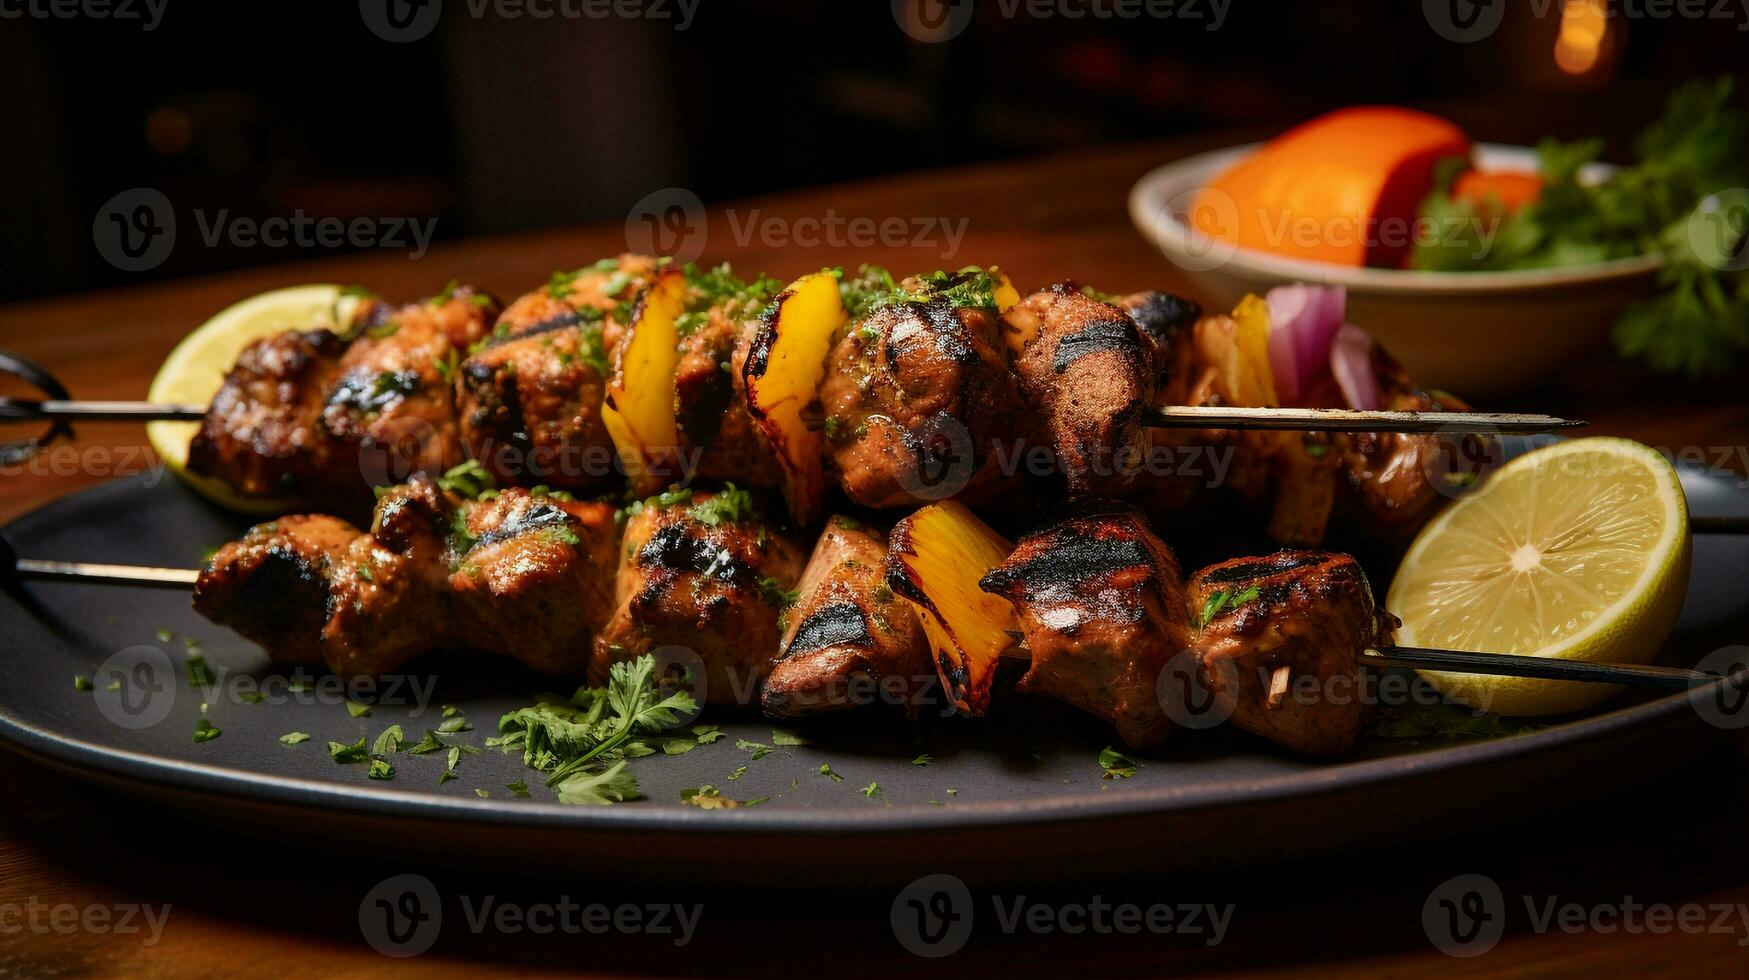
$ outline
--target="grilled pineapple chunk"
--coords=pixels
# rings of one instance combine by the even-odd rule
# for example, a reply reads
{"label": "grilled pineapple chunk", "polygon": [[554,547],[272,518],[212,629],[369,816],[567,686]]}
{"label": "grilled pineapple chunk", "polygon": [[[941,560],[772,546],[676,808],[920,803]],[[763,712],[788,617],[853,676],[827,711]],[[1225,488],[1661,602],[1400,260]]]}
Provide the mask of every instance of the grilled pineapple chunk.
{"label": "grilled pineapple chunk", "polygon": [[1010,600],[982,591],[978,581],[1006,558],[1014,546],[959,502],[950,500],[928,505],[896,524],[891,534],[886,570],[888,586],[914,606],[934,650],[939,677],[960,712],[975,716],[983,714],[988,706],[993,679],[1002,653],[1015,645],[1020,634],[1018,619]]}
{"label": "grilled pineapple chunk", "polygon": [[849,320],[839,293],[838,276],[824,271],[801,277],[777,296],[764,314],[743,370],[750,414],[770,444],[782,470],[784,494],[791,517],[800,525],[812,524],[822,513],[824,492],[823,433],[808,423],[807,414],[816,407],[833,339]]}
{"label": "grilled pineapple chunk", "polygon": [[655,493],[671,482],[684,480],[687,475],[681,469],[673,383],[679,359],[680,336],[677,322],[685,307],[688,286],[683,271],[673,267],[660,271],[641,296],[625,336],[617,349],[601,415],[622,465],[636,493]]}

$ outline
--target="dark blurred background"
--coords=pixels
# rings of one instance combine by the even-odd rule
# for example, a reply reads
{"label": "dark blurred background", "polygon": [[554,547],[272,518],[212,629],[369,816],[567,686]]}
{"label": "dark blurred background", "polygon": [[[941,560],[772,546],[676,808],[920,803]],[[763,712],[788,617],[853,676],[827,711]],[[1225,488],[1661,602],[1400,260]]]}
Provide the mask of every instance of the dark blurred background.
{"label": "dark blurred background", "polygon": [[367,24],[394,0],[238,4],[165,0],[154,26],[145,0],[127,0],[133,19],[44,13],[55,0],[0,0],[0,207],[9,233],[0,237],[0,299],[16,299],[298,258],[299,248],[182,248],[149,272],[122,272],[93,247],[93,218],[114,194],[143,185],[163,191],[189,226],[189,215],[435,218],[438,240],[593,221],[621,221],[636,200],[659,187],[687,186],[708,202],[892,172],[1214,131],[1261,136],[1336,105],[1386,101],[1425,107],[1457,119],[1478,139],[1527,143],[1542,135],[1607,135],[1614,160],[1679,82],[1742,65],[1749,12],[1703,5],[1730,17],[1586,17],[1592,0],[1505,2],[1504,23],[1485,40],[1456,44],[1429,26],[1439,3],[1460,18],[1488,8],[1465,0],[1325,0],[1317,5],[1181,0],[1174,18],[1066,18],[1068,10],[1110,9],[1111,0],[1064,0],[1042,19],[1011,0],[971,0],[969,24],[950,40],[929,44],[930,23],[883,0],[702,0],[690,13],[669,0],[639,16],[532,16],[532,10],[599,0],[540,0],[474,16],[468,0],[448,0],[427,36],[392,44]]}

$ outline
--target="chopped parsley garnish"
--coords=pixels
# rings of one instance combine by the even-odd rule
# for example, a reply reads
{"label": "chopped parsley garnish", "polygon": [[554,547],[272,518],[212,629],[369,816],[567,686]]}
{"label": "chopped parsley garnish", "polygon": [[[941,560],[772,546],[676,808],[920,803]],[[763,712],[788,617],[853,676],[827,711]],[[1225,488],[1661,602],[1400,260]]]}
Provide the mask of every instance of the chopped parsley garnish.
{"label": "chopped parsley garnish", "polygon": [[476,459],[470,459],[446,471],[437,481],[439,488],[446,492],[455,494],[470,500],[479,500],[487,493],[496,489],[496,481],[490,472]]}
{"label": "chopped parsley garnish", "polygon": [[738,739],[735,744],[737,749],[751,752],[751,761],[756,761],[775,751],[773,747],[762,743],[758,743],[745,739]]}
{"label": "chopped parsley garnish", "polygon": [[74,676],[74,686],[76,691],[89,692],[94,690],[94,685],[90,677],[82,674],[78,674]]}
{"label": "chopped parsley garnish", "polygon": [[346,699],[346,706],[350,717],[354,718],[369,717],[372,711],[371,706],[348,699]]}
{"label": "chopped parsley garnish", "polygon": [[568,297],[576,281],[586,270],[576,270],[572,271],[555,271],[551,274],[546,289],[549,296],[555,299],[564,300]]}
{"label": "chopped parsley garnish", "polygon": [[728,774],[726,778],[730,781],[735,781],[739,779],[749,771],[749,767],[744,764],[738,766]]}
{"label": "chopped parsley garnish", "polygon": [[385,759],[373,758],[370,762],[367,774],[371,780],[392,780],[396,772],[394,766]]}
{"label": "chopped parsley garnish", "polygon": [[880,267],[863,265],[857,278],[840,280],[841,297],[851,319],[856,320],[885,307],[914,303],[943,301],[956,308],[998,309],[994,294],[999,282],[989,271],[976,266],[968,266],[954,273],[942,271],[919,275],[896,283],[890,272]]}
{"label": "chopped parsley garnish", "polygon": [[215,676],[205,660],[203,654],[196,649],[191,649],[186,655],[185,665],[189,687],[200,688],[210,686],[215,683]]}
{"label": "chopped parsley garnish", "polygon": [[372,744],[370,752],[374,755],[388,755],[400,750],[405,742],[403,729],[398,723],[384,730]]}
{"label": "chopped parsley garnish", "polygon": [[442,306],[453,299],[459,286],[459,281],[453,278],[448,281],[440,292],[427,300],[428,305],[435,306]]}
{"label": "chopped parsley garnish", "polygon": [[1108,746],[1099,753],[1098,762],[1103,771],[1103,778],[1111,779],[1116,778],[1129,778],[1135,775],[1139,763],[1118,751],[1112,747]]}
{"label": "chopped parsley garnish", "polygon": [[860,790],[865,796],[871,799],[880,792],[880,788],[877,782],[872,782]]}
{"label": "chopped parsley garnish", "polygon": [[912,760],[911,764],[915,766],[928,766],[934,761],[934,757],[928,753],[924,753],[919,755]]}
{"label": "chopped parsley garnish", "polygon": [[844,778],[832,769],[829,764],[822,763],[818,771],[819,774],[830,779],[834,782],[841,782]]}
{"label": "chopped parsley garnish", "polygon": [[331,759],[335,762],[341,764],[349,764],[364,761],[368,756],[365,737],[361,736],[356,743],[349,744],[332,741],[327,743]]}
{"label": "chopped parsley garnish", "polygon": [[702,745],[713,743],[727,736],[721,731],[719,726],[704,724],[693,725],[691,731],[695,736],[698,744]]}
{"label": "chopped parsley garnish", "polygon": [[762,599],[771,605],[786,609],[795,603],[799,597],[799,590],[795,589],[789,590],[782,589],[780,580],[772,577],[767,577],[759,580],[758,585]]}
{"label": "chopped parsley garnish", "polygon": [[310,740],[311,736],[303,732],[293,731],[285,734],[279,737],[279,741],[286,746],[296,745]]}
{"label": "chopped parsley garnish", "polygon": [[733,482],[725,484],[724,488],[707,499],[692,505],[688,510],[689,517],[712,528],[727,523],[739,523],[758,520],[759,512],[753,496],[749,491],[739,488]]}
{"label": "chopped parsley garnish", "polygon": [[220,729],[212,725],[210,721],[203,717],[199,719],[193,734],[193,741],[197,743],[203,743],[219,737],[222,733]]}
{"label": "chopped parsley garnish", "polygon": [[1258,598],[1259,590],[1257,586],[1252,586],[1242,590],[1218,590],[1206,599],[1197,621],[1196,625],[1200,627],[1210,622],[1225,611],[1235,610]]}
{"label": "chopped parsley garnish", "polygon": [[773,728],[772,735],[774,744],[781,746],[795,746],[811,744],[808,738],[792,730]]}

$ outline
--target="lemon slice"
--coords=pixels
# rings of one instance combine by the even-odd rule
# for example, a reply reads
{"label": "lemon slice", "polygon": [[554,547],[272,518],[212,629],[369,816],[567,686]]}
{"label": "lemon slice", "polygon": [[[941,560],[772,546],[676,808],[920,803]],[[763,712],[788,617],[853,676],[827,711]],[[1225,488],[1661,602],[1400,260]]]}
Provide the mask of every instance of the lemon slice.
{"label": "lemon slice", "polygon": [[[1500,469],[1476,492],[1453,503],[1422,530],[1405,557],[1389,591],[1388,608],[1404,621],[1396,639],[1403,645],[1537,656],[1569,660],[1645,663],[1654,659],[1676,623],[1689,578],[1690,546],[1686,501],[1675,470],[1665,458],[1644,445],[1623,439],[1589,438],[1558,443],[1521,456]],[[1473,707],[1508,715],[1556,714],[1587,708],[1615,691],[1610,685],[1421,671],[1443,694]]]}
{"label": "lemon slice", "polygon": [[[332,329],[351,320],[351,310],[358,300],[334,284],[313,284],[276,290],[250,297],[221,311],[182,340],[165,361],[149,388],[148,397],[152,402],[205,406],[216,395],[227,372],[245,347],[254,340],[290,330]],[[201,494],[226,507],[248,513],[281,513],[292,502],[275,498],[245,497],[220,481],[190,473],[187,469],[188,447],[200,423],[158,421],[147,424],[147,439],[172,473]]]}

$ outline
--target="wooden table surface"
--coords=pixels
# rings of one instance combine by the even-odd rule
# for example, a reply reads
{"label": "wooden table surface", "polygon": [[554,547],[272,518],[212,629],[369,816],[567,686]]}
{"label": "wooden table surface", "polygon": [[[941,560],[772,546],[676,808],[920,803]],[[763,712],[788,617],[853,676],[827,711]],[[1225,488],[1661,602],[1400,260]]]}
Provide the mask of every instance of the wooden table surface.
{"label": "wooden table surface", "polygon": [[[829,894],[748,891],[715,881],[686,892],[576,881],[524,881],[367,863],[262,845],[147,810],[7,754],[0,758],[0,976],[235,976],[528,973],[769,975],[786,969],[909,976],[927,965],[898,946],[887,919],[893,893],[866,893],[843,881]],[[1557,897],[1591,906],[1637,903],[1749,903],[1749,852],[1740,841],[1749,813],[1749,753],[1739,744],[1621,797],[1479,834],[1462,831],[1437,844],[1191,879],[1106,882],[1036,892],[1045,901],[1160,901],[1162,897],[1222,895],[1237,907],[1232,932],[1220,946],[1131,936],[976,935],[947,969],[1043,976],[1223,972],[1264,975],[1593,975],[1605,972],[1715,974],[1749,969],[1749,913],[1729,919],[1732,930],[1707,934],[1531,930],[1522,911],[1499,946],[1474,960],[1437,952],[1422,930],[1421,909],[1431,887],[1458,873],[1487,873],[1511,896]],[[1130,184],[1147,169],[1203,144],[1129,147],[809,190],[712,209],[704,258],[786,277],[826,266],[874,262],[905,270],[999,262],[1023,288],[1067,276],[1112,291],[1176,285],[1173,271],[1129,225],[1123,200]],[[266,289],[316,280],[367,284],[391,297],[426,295],[457,276],[509,297],[542,283],[554,268],[577,266],[626,248],[626,229],[616,225],[438,245],[421,259],[369,253],[0,308],[0,345],[50,365],[80,398],[141,398],[157,366],[182,334],[228,303]],[[533,902],[610,897],[705,903],[698,936],[684,949],[651,936],[479,936],[448,929],[431,952],[412,960],[385,959],[360,940],[358,902],[384,876],[418,869],[448,888]],[[1585,416],[1595,432],[1629,436],[1663,448],[1695,447],[1740,468],[1749,422],[1741,376],[1700,384],[1649,375],[1600,353],[1543,387],[1489,405]],[[147,465],[138,425],[84,425],[72,453],[0,477],[0,521],[64,494]],[[132,902],[172,907],[160,942],[147,946],[138,935],[54,928],[50,906],[119,908]],[[946,254],[945,239],[863,247],[829,234],[831,217],[966,222],[958,253]],[[200,247],[191,234],[176,247]]]}

